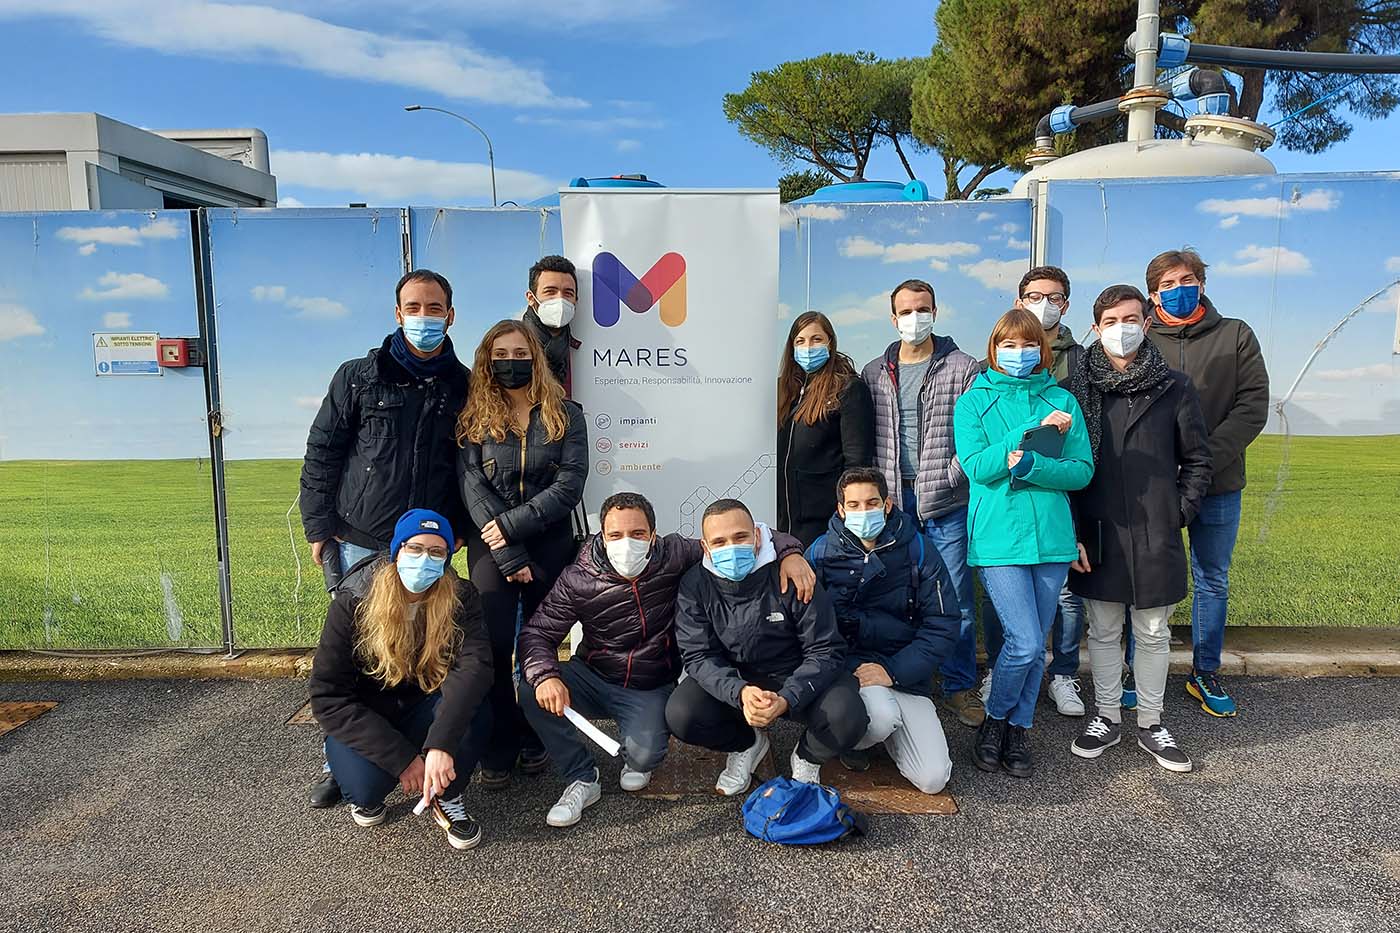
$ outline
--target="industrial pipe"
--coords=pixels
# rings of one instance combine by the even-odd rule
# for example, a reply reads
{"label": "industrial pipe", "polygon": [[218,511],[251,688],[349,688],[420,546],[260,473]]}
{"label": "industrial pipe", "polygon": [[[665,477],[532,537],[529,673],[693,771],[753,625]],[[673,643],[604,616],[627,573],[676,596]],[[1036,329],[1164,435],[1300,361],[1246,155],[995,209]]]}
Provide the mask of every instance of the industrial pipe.
{"label": "industrial pipe", "polygon": [[[1400,55],[1383,55],[1255,49],[1194,43],[1177,33],[1162,33],[1160,39],[1159,67],[1170,68],[1187,62],[1219,65],[1237,68],[1258,68],[1272,70],[1359,74],[1400,74]],[[1127,53],[1137,57],[1136,32],[1125,45]]]}
{"label": "industrial pipe", "polygon": [[[1173,78],[1164,88],[1169,88],[1174,99],[1181,100],[1197,100],[1199,113],[1229,114],[1229,92],[1224,77],[1218,72],[1199,69],[1192,69]],[[1038,121],[1035,134],[1037,148],[1052,148],[1054,136],[1070,132],[1077,126],[1116,116],[1120,111],[1119,105],[1123,98],[1119,97],[1084,106],[1069,104],[1057,107]]]}
{"label": "industrial pipe", "polygon": [[[1133,39],[1135,60],[1134,91],[1155,88],[1158,65],[1159,0],[1139,0],[1136,28]],[[1139,95],[1139,99],[1128,107],[1127,140],[1139,142],[1150,140],[1154,137],[1155,113],[1159,105],[1155,97]],[[1142,41],[1138,41],[1137,37],[1143,37]]]}

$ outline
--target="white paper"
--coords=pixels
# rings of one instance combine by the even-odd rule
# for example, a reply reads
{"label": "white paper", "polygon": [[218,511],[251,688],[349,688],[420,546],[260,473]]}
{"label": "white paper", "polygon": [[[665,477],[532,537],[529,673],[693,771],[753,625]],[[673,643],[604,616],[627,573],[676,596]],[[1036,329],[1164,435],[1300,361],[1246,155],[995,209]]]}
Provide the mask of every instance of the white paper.
{"label": "white paper", "polygon": [[589,720],[578,713],[571,706],[564,706],[564,715],[572,724],[611,756],[618,757],[621,747],[619,743],[593,725]]}

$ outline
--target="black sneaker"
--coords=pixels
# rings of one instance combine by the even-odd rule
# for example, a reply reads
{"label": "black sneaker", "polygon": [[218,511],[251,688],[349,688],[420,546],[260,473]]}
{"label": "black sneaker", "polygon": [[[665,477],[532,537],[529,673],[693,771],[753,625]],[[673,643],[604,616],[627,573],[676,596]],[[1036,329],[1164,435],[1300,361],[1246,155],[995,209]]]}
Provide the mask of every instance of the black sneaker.
{"label": "black sneaker", "polygon": [[315,809],[324,809],[334,807],[342,801],[342,793],[338,783],[331,772],[324,770],[320,778],[309,789],[309,802],[311,807]]}
{"label": "black sneaker", "polygon": [[1033,776],[1034,768],[1028,742],[1028,729],[1011,724],[1006,731],[1005,743],[1001,757],[1001,766],[1004,771],[1017,778],[1029,778]]}
{"label": "black sneaker", "polygon": [[518,760],[518,767],[521,773],[528,776],[533,776],[542,773],[549,767],[550,759],[547,751],[542,748],[527,748],[520,752]]}
{"label": "black sneaker", "polygon": [[853,749],[840,755],[840,761],[847,770],[855,772],[864,772],[869,770],[871,766],[871,757],[869,749],[857,750]]}
{"label": "black sneaker", "polygon": [[978,730],[974,740],[973,753],[974,762],[979,769],[988,772],[995,772],[1001,769],[1002,750],[1007,729],[1007,721],[987,716]]}
{"label": "black sneaker", "polygon": [[1148,728],[1138,728],[1138,746],[1148,753],[1165,769],[1183,773],[1193,771],[1192,761],[1179,746],[1165,726],[1159,724]]}
{"label": "black sneaker", "polygon": [[387,807],[382,803],[373,807],[362,807],[352,804],[350,808],[350,814],[354,822],[362,828],[372,827],[383,823],[387,814]]}
{"label": "black sneaker", "polygon": [[1087,725],[1083,733],[1073,741],[1071,748],[1074,755],[1087,759],[1097,758],[1108,748],[1118,744],[1121,739],[1121,725],[1114,723],[1103,716],[1095,716]]}
{"label": "black sneaker", "polygon": [[461,796],[449,799],[436,799],[433,803],[431,811],[434,822],[446,832],[448,842],[454,849],[463,850],[474,848],[482,839],[482,827],[467,813]]}
{"label": "black sneaker", "polygon": [[487,768],[483,766],[480,770],[480,783],[483,789],[490,791],[497,792],[504,790],[511,784],[512,772],[508,770],[496,770]]}

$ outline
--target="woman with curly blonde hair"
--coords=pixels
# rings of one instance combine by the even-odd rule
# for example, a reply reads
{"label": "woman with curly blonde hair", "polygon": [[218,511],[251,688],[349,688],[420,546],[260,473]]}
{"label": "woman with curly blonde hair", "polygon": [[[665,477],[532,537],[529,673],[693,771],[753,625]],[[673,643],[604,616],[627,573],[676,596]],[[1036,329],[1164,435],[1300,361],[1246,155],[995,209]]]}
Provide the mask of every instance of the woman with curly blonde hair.
{"label": "woman with curly blonde hair", "polygon": [[513,673],[518,616],[530,617],[560,573],[576,557],[578,545],[570,517],[581,500],[588,468],[587,431],[582,409],[564,398],[564,390],[549,369],[541,345],[529,327],[518,321],[503,320],[488,330],[476,351],[467,400],[458,420],[458,471],[465,505],[477,530],[467,538],[471,582],[480,593],[497,677],[491,695],[494,718],[493,737],[482,758],[482,786],[499,790],[508,784],[518,759],[522,773],[539,774],[549,765],[542,743],[526,723],[515,698]]}
{"label": "woman with curly blonde hair", "polygon": [[397,782],[407,794],[431,803],[433,820],[446,831],[450,846],[466,850],[480,842],[481,830],[465,809],[462,797],[489,731],[490,711],[485,699],[493,680],[489,644],[482,622],[481,600],[471,584],[460,579],[449,565],[455,539],[449,521],[438,513],[419,508],[405,513],[397,522],[388,559],[373,567],[367,592],[341,588],[330,608],[315,657],[309,685],[313,714],[326,732],[326,751],[333,776],[350,803],[355,824],[366,828],[385,821],[385,798]]}

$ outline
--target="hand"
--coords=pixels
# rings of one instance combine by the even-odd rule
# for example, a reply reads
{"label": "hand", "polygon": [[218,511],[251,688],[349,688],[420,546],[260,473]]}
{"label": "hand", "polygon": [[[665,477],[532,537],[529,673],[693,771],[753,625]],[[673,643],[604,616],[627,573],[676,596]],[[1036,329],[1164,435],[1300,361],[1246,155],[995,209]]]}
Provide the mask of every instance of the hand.
{"label": "hand", "polygon": [[1073,423],[1073,419],[1072,414],[1057,410],[1052,412],[1042,420],[1041,425],[1053,425],[1063,434],[1067,432]]}
{"label": "hand", "polygon": [[1090,573],[1092,569],[1087,558],[1087,551],[1082,543],[1077,543],[1078,555],[1078,559],[1071,563],[1071,568],[1076,571],[1082,573]]}
{"label": "hand", "polygon": [[505,538],[494,519],[486,524],[481,530],[481,536],[484,542],[493,550],[505,547],[507,543]]}
{"label": "hand", "polygon": [[423,788],[425,772],[425,761],[421,755],[415,757],[412,761],[399,776],[400,784],[404,794],[410,796],[421,795]]}
{"label": "hand", "polygon": [[563,716],[565,706],[570,705],[571,697],[568,689],[560,677],[555,676],[542,681],[535,689],[535,699],[540,708],[558,716]]}
{"label": "hand", "polygon": [[1014,469],[1023,457],[1023,451],[1018,449],[1010,452],[1007,457],[1007,465],[1009,470]]}
{"label": "hand", "polygon": [[424,764],[422,798],[430,800],[442,794],[456,778],[454,759],[448,752],[438,749],[429,749]]}
{"label": "hand", "polygon": [[533,575],[530,567],[527,566],[506,577],[508,582],[524,585],[533,582]]}
{"label": "hand", "polygon": [[779,694],[768,692],[768,697],[772,699],[768,706],[755,711],[754,721],[749,724],[759,728],[766,728],[787,712],[789,708],[788,701]]}
{"label": "hand", "polygon": [[334,546],[334,539],[328,539],[328,540],[311,543],[311,553],[314,563],[318,566],[323,566],[323,549],[328,545]]}
{"label": "hand", "polygon": [[893,687],[893,681],[887,671],[882,665],[871,662],[866,662],[858,666],[854,672],[860,687],[876,686]]}
{"label": "hand", "polygon": [[801,554],[794,553],[784,558],[780,565],[780,592],[786,593],[790,582],[794,586],[798,599],[804,603],[809,603],[814,595],[816,576],[813,570]]}

